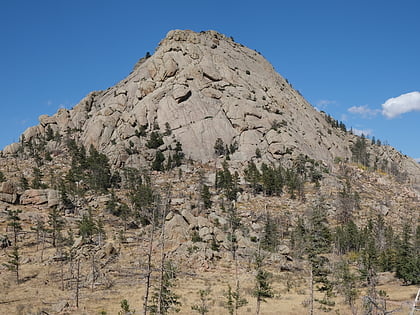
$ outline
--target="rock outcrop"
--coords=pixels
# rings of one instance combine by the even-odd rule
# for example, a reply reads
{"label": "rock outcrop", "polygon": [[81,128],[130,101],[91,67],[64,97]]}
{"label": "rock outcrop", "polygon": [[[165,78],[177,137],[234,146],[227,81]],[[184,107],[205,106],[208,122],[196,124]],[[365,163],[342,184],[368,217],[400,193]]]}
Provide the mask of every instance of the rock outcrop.
{"label": "rock outcrop", "polygon": [[[54,116],[43,115],[39,117],[40,124],[25,131],[22,137],[25,141],[42,137],[48,132],[64,136],[69,134],[87,147],[92,145],[108,155],[114,166],[139,166],[154,157],[154,153],[145,148],[150,131],[158,131],[164,134],[162,146],[157,147],[167,156],[179,141],[187,158],[207,162],[216,157],[214,147],[216,140],[220,138],[226,146],[234,148],[231,153],[231,161],[247,161],[261,154],[262,160],[273,162],[280,161],[286,162],[302,154],[331,165],[336,157],[349,160],[356,136],[332,126],[325,115],[314,108],[259,54],[214,31],[200,32],[175,30],[169,32],[154,54],[141,59],[127,78],[105,91],[92,92],[72,109],[60,109]],[[407,158],[388,146],[371,146],[372,157],[380,155],[396,164],[400,168],[408,172],[413,182],[420,183],[420,167],[414,160]],[[3,155],[17,154],[20,144],[12,144],[3,149]]]}

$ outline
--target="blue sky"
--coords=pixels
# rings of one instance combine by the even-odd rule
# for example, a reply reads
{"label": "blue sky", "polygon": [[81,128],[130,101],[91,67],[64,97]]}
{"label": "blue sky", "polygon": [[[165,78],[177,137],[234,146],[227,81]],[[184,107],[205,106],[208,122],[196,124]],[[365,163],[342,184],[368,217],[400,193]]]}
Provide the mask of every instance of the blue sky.
{"label": "blue sky", "polygon": [[287,78],[311,104],[345,123],[347,127],[365,133],[393,146],[403,153],[420,159],[419,137],[420,133],[420,1],[414,0],[391,1],[387,0],[319,1],[308,0],[284,1],[232,1],[226,0],[198,1],[180,0],[176,1],[46,0],[0,1],[0,148],[19,139],[19,135],[28,127],[37,124],[39,114],[54,114],[60,107],[71,108],[91,91],[105,89],[127,76],[136,62],[148,51],[152,53],[161,39],[172,29],[191,29],[195,31],[214,29],[263,54],[281,75]]}

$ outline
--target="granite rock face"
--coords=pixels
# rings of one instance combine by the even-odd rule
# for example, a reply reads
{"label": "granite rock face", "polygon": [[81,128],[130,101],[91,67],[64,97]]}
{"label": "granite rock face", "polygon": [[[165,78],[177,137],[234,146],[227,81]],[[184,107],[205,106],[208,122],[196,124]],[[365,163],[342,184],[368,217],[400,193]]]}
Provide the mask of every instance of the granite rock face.
{"label": "granite rock face", "polygon": [[[325,115],[314,108],[258,53],[215,31],[197,33],[192,31],[172,30],[161,42],[153,55],[140,59],[130,74],[122,81],[104,91],[92,92],[71,109],[60,109],[54,116],[43,115],[39,118],[40,124],[25,131],[23,135],[25,140],[35,139],[50,130],[63,136],[72,130],[72,136],[87,147],[92,145],[108,155],[113,165],[137,167],[155,155],[144,147],[152,130],[164,133],[164,144],[157,148],[167,155],[177,142],[181,142],[186,158],[207,162],[217,157],[214,148],[216,140],[220,137],[225,145],[236,147],[230,160],[240,162],[254,159],[259,151],[263,161],[274,162],[291,160],[301,154],[330,165],[336,157],[351,159],[351,146],[355,141],[355,136],[331,126]],[[372,156],[381,155],[408,172],[414,182],[420,182],[420,167],[414,160],[407,158],[388,146],[374,146],[368,150],[376,150]],[[15,154],[19,149],[19,144],[11,144],[3,150],[3,154]]]}

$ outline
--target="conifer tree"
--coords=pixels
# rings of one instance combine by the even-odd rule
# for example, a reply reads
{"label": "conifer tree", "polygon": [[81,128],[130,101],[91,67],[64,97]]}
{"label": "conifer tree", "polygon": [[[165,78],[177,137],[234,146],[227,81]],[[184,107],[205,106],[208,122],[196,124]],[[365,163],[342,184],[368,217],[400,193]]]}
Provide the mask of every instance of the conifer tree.
{"label": "conifer tree", "polygon": [[22,228],[20,221],[21,220],[19,215],[23,212],[20,209],[16,210],[6,209],[7,217],[7,221],[8,221],[7,225],[12,228],[12,230],[14,238],[14,245],[17,245],[18,239],[18,235]]}
{"label": "conifer tree", "polygon": [[207,209],[211,208],[212,204],[211,198],[211,194],[208,186],[204,184],[202,187],[200,196],[204,205],[204,208]]}
{"label": "conifer tree", "polygon": [[148,307],[151,314],[156,314],[163,315],[168,314],[170,310],[178,311],[181,304],[179,296],[173,292],[173,288],[175,285],[177,277],[176,276],[176,269],[171,261],[166,261],[163,273],[162,283],[161,283],[159,288],[157,288],[152,296],[152,304]]}
{"label": "conifer tree", "polygon": [[237,313],[240,308],[244,306],[248,303],[248,301],[240,295],[240,293],[238,289],[234,291],[232,289],[230,285],[228,285],[228,290],[225,294],[226,301],[225,302],[224,306],[228,311],[229,315],[233,315]]}
{"label": "conifer tree", "polygon": [[88,213],[83,215],[81,220],[78,225],[79,229],[79,234],[85,242],[92,242],[92,238],[94,234],[95,235],[97,231],[97,227],[96,223],[93,218],[92,214],[91,209],[88,209]]}
{"label": "conifer tree", "polygon": [[258,192],[260,188],[260,184],[259,184],[261,177],[261,175],[257,167],[253,161],[249,161],[247,167],[245,170],[245,180],[249,182],[251,188],[254,195]]}
{"label": "conifer tree", "polygon": [[40,169],[36,167],[34,167],[33,170],[33,179],[31,185],[32,188],[35,189],[45,188],[45,185],[43,185],[41,180],[42,178],[42,174]]}
{"label": "conifer tree", "polygon": [[156,152],[154,161],[152,163],[152,170],[159,171],[164,171],[164,166],[163,161],[164,163],[165,158],[163,154],[160,150],[157,150]]}
{"label": "conifer tree", "polygon": [[420,267],[418,264],[418,258],[415,254],[418,249],[414,249],[412,241],[412,233],[410,224],[406,223],[403,228],[402,237],[399,245],[397,266],[396,271],[396,276],[404,281],[405,284],[416,284],[420,283]]}
{"label": "conifer tree", "polygon": [[57,247],[57,240],[61,240],[61,232],[64,226],[64,221],[61,214],[59,209],[56,207],[52,207],[48,215],[48,223],[50,227],[48,230],[49,233],[51,233],[53,247]]}
{"label": "conifer tree", "polygon": [[275,252],[277,248],[279,241],[278,225],[276,221],[270,214],[269,212],[266,212],[263,236],[261,241],[261,245],[263,249],[273,252]]}
{"label": "conifer tree", "polygon": [[21,258],[18,245],[16,244],[14,244],[12,252],[13,253],[6,255],[10,258],[7,263],[3,264],[7,269],[15,273],[16,278],[16,282],[18,285],[20,280],[19,276],[19,272],[20,268],[21,261],[20,263]]}
{"label": "conifer tree", "polygon": [[3,172],[0,170],[0,183],[7,181],[6,180],[6,178]]}
{"label": "conifer tree", "polygon": [[343,296],[346,302],[349,306],[353,315],[357,315],[357,308],[356,303],[358,296],[359,292],[357,288],[357,276],[350,271],[350,267],[349,262],[343,259],[338,263],[335,274],[337,279],[338,285],[338,290]]}
{"label": "conifer tree", "polygon": [[274,293],[270,281],[272,275],[270,273],[263,269],[263,257],[259,251],[256,256],[256,269],[255,286],[253,291],[253,295],[256,299],[257,306],[256,309],[256,315],[259,315],[260,313],[261,302],[266,302],[266,299],[274,297]]}
{"label": "conifer tree", "polygon": [[199,290],[200,299],[200,303],[192,306],[191,309],[197,312],[198,314],[203,315],[209,313],[209,309],[210,309],[208,304],[209,300],[208,296],[210,293],[210,289],[206,289],[204,290]]}
{"label": "conifer tree", "polygon": [[7,255],[10,259],[4,266],[9,270],[15,273],[16,277],[16,283],[19,284],[19,277],[20,259],[21,259],[19,250],[18,241],[18,234],[22,229],[19,215],[23,210],[14,210],[6,209],[8,222],[7,225],[12,228],[13,233],[14,237],[14,241],[12,253]]}

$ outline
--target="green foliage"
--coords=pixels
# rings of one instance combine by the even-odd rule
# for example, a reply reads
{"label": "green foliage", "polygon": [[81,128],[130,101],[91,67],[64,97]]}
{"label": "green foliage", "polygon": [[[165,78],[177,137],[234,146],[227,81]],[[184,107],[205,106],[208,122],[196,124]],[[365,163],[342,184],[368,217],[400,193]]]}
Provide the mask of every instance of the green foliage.
{"label": "green foliage", "polygon": [[214,147],[214,151],[217,156],[222,156],[226,154],[227,153],[226,150],[225,145],[222,139],[221,138],[217,138]]}
{"label": "green foliage", "polygon": [[0,183],[7,181],[6,180],[6,178],[3,172],[0,170]]}
{"label": "green foliage", "polygon": [[181,166],[185,156],[182,149],[182,144],[178,141],[176,141],[176,145],[173,153],[171,156],[171,153],[169,154],[167,163],[166,168],[168,170]]}
{"label": "green foliage", "polygon": [[67,209],[74,209],[75,207],[73,203],[69,197],[66,186],[65,185],[62,181],[59,186],[60,196],[61,202],[64,208]]}
{"label": "green foliage", "polygon": [[153,131],[152,133],[151,131],[150,137],[147,143],[146,142],[146,147],[150,149],[156,149],[164,143],[163,140],[162,136],[159,132],[155,131]]}
{"label": "green foliage", "polygon": [[239,175],[236,171],[233,175],[230,173],[227,161],[223,161],[223,169],[216,172],[216,189],[220,189],[223,190],[225,196],[228,200],[232,201],[236,201],[237,197],[237,193],[239,192]]}
{"label": "green foliage", "polygon": [[152,170],[157,171],[164,171],[164,166],[163,161],[164,163],[165,158],[163,154],[160,150],[157,150],[155,156],[155,158],[151,166]]}
{"label": "green foliage", "polygon": [[64,226],[64,221],[62,217],[62,215],[60,211],[57,207],[52,207],[48,215],[48,222],[49,228],[47,231],[51,234],[53,247],[57,247],[57,240],[61,240],[61,232]]}
{"label": "green foliage", "polygon": [[199,314],[204,315],[208,313],[209,313],[209,309],[208,302],[209,304],[209,299],[208,297],[210,293],[210,289],[205,289],[207,290],[199,290],[200,302],[200,304],[194,305],[190,308],[195,311]]}
{"label": "green foliage", "polygon": [[83,182],[85,188],[89,188],[96,191],[107,191],[107,189],[118,184],[118,176],[112,177],[109,162],[107,156],[97,151],[97,150],[92,144],[89,150],[89,155],[86,154],[86,149],[82,146],[78,146],[74,139],[69,139],[67,145],[72,159],[71,164],[71,168],[65,177],[70,184],[76,185],[76,188],[82,188],[77,184]]}
{"label": "green foliage", "polygon": [[303,218],[302,217],[298,217],[298,221],[297,221],[296,225],[291,234],[291,244],[292,248],[297,256],[300,257],[306,252],[307,242],[307,240],[309,232],[307,226],[306,226]]}
{"label": "green foliage", "polygon": [[295,199],[296,197],[296,193],[295,195],[296,191],[302,200],[303,198],[303,181],[297,170],[293,169],[287,169],[285,173],[285,183],[288,189],[289,194],[291,199]]}
{"label": "green foliage", "polygon": [[19,247],[15,244],[13,247],[12,253],[11,253],[7,255],[9,258],[8,262],[3,264],[8,270],[15,273],[16,277],[16,283],[19,284],[19,275],[20,261],[21,257],[19,251]]}
{"label": "green foliage", "polygon": [[134,314],[135,312],[135,310],[130,310],[130,307],[128,301],[125,299],[123,299],[120,304],[121,309],[122,310],[118,312],[119,315],[123,315]]}
{"label": "green foliage", "polygon": [[340,223],[347,223],[353,219],[353,213],[355,210],[360,208],[360,198],[358,193],[353,191],[350,182],[348,178],[346,178],[346,181],[338,195],[338,199],[340,203],[340,207],[337,212],[337,218]]}
{"label": "green foliage", "polygon": [[255,286],[252,293],[253,296],[256,297],[257,303],[257,315],[259,312],[260,302],[266,302],[266,299],[274,297],[273,287],[272,289],[271,282],[272,274],[268,272],[262,268],[263,262],[263,258],[259,252],[256,256],[256,267]]}
{"label": "green foliage", "polygon": [[331,248],[332,236],[327,218],[327,212],[325,207],[323,198],[322,198],[312,206],[312,212],[310,218],[309,224],[308,245],[309,255],[316,255],[322,253],[329,252]]}
{"label": "green foliage", "polygon": [[228,285],[228,290],[224,295],[226,299],[224,306],[228,311],[229,315],[234,315],[236,310],[236,313],[238,309],[244,306],[248,303],[248,301],[240,295],[240,294],[238,286],[234,292],[232,289],[230,285]]}
{"label": "green foliage", "polygon": [[46,129],[45,138],[46,141],[49,141],[54,139],[54,132],[49,124]]}
{"label": "green foliage", "polygon": [[261,240],[261,244],[262,248],[266,250],[271,252],[275,252],[279,243],[279,238],[278,225],[276,221],[268,212],[266,214],[264,227],[264,231],[263,236]]}
{"label": "green foliage", "polygon": [[180,142],[176,141],[175,153],[173,158],[174,164],[174,166],[177,167],[181,165],[183,160],[185,156],[185,155],[183,152],[182,145]]}
{"label": "green foliage", "polygon": [[165,124],[165,129],[164,136],[170,136],[172,133],[172,131],[169,123],[167,121]]}
{"label": "green foliage", "polygon": [[337,265],[335,275],[337,279],[337,285],[339,293],[344,297],[346,303],[353,309],[355,306],[357,298],[358,298],[359,292],[357,288],[357,276],[350,271],[350,266],[348,261],[342,259]]}
{"label": "green foliage", "polygon": [[244,172],[245,174],[245,180],[249,183],[252,190],[254,194],[258,193],[262,188],[260,182],[261,178],[261,174],[253,161],[249,161],[247,167]]}
{"label": "green foliage", "polygon": [[335,241],[335,245],[341,255],[351,251],[358,252],[363,248],[364,244],[364,238],[362,232],[358,228],[356,224],[351,220],[346,223],[342,225],[336,227],[334,235]]}
{"label": "green foliage", "polygon": [[12,228],[13,233],[14,237],[14,246],[17,246],[17,240],[18,234],[22,229],[21,223],[20,222],[21,220],[19,215],[23,212],[20,209],[16,210],[6,209],[7,217],[7,221],[8,221],[7,225]]}
{"label": "green foliage", "polygon": [[157,314],[161,315],[168,314],[172,310],[179,313],[179,306],[181,305],[180,298],[177,294],[174,293],[172,288],[175,286],[177,278],[176,275],[176,269],[171,261],[166,261],[164,266],[162,282],[159,287],[156,287],[154,292],[152,296],[152,305],[148,306],[150,314]]}
{"label": "green foliage", "polygon": [[359,163],[363,165],[364,166],[369,167],[369,154],[367,151],[367,144],[364,135],[360,136],[362,137],[357,137],[356,143],[351,147],[352,154],[352,158],[353,162]]}
{"label": "green foliage", "polygon": [[111,187],[111,173],[108,158],[103,154],[98,152],[95,147],[91,145],[86,163],[87,163],[86,173],[87,177],[87,181],[90,185],[91,189],[98,191],[105,191]]}
{"label": "green foliage", "polygon": [[275,195],[280,196],[283,190],[284,180],[284,169],[280,166],[276,167],[270,167],[264,163],[261,166],[261,173],[262,171],[261,177],[263,190],[266,195],[270,196]]}
{"label": "green foliage", "polygon": [[43,184],[42,181],[42,174],[40,169],[36,167],[34,167],[33,170],[33,178],[31,186],[34,189],[43,189],[47,188],[47,185]]}
{"label": "green foliage", "polygon": [[[413,244],[411,226],[408,224],[404,224],[401,240],[399,246],[398,253],[398,257],[396,269],[396,276],[404,281],[405,284],[420,284],[420,260],[418,255],[416,255],[416,250],[418,253],[419,249],[414,248]],[[416,243],[419,243],[417,238]],[[417,233],[419,228],[417,227]],[[418,235],[416,236],[418,239]]]}
{"label": "green foliage", "polygon": [[191,235],[191,241],[194,243],[198,242],[202,242],[203,240],[200,236],[198,231],[197,230],[193,230],[192,234]]}
{"label": "green foliage", "polygon": [[208,186],[207,185],[203,185],[201,191],[200,195],[202,202],[203,200],[204,208],[207,209],[211,208],[212,204],[211,198],[211,194]]}
{"label": "green foliage", "polygon": [[92,214],[91,209],[89,209],[87,214],[83,215],[81,220],[78,224],[79,231],[79,235],[82,236],[83,240],[86,242],[92,242],[92,237],[98,232],[98,228],[96,223],[93,218]]}
{"label": "green foliage", "polygon": [[22,190],[26,190],[29,189],[29,183],[27,179],[23,176],[21,176],[20,181],[20,186]]}
{"label": "green foliage", "polygon": [[126,170],[125,175],[127,177],[127,181],[126,185],[129,190],[128,195],[130,200],[133,205],[134,212],[133,214],[135,218],[139,220],[142,225],[146,225],[152,223],[154,219],[156,224],[158,216],[159,218],[159,213],[154,214],[152,213],[157,211],[156,204],[159,198],[158,194],[154,190],[151,184],[149,177],[141,174],[138,170],[134,169]]}

